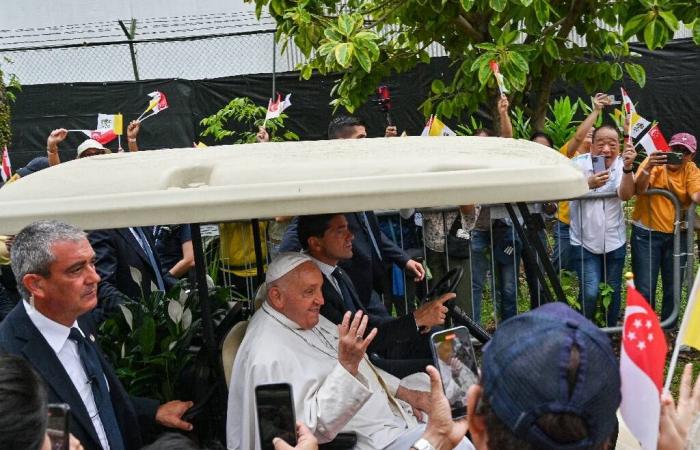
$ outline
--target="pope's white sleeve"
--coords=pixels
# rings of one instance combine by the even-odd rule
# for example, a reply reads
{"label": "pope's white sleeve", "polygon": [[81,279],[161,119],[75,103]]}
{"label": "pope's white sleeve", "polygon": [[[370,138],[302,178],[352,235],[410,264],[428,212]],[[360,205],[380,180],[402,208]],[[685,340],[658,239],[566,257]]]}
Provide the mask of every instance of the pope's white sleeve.
{"label": "pope's white sleeve", "polygon": [[336,436],[362,407],[373,394],[366,379],[360,373],[355,377],[338,363],[316,391],[310,390],[304,400],[303,421],[314,433],[321,443],[333,440]]}

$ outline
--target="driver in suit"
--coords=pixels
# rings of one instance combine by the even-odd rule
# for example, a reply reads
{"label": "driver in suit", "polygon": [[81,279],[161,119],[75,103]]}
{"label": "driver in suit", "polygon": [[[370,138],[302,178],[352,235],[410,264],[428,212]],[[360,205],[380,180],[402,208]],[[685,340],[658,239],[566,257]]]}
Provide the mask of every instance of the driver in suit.
{"label": "driver in suit", "polygon": [[411,314],[388,321],[369,312],[361,302],[352,280],[345,271],[337,264],[341,261],[351,259],[353,255],[353,236],[345,214],[318,214],[298,217],[297,233],[302,247],[324,275],[322,291],[325,302],[321,308],[321,314],[332,322],[340,324],[347,310],[354,313],[360,310],[369,315],[369,325],[378,329],[377,335],[368,349],[387,359],[413,359],[418,360],[412,370],[417,371],[423,369],[431,356],[427,333],[434,327],[444,325],[447,309],[443,303],[456,297],[454,293],[445,294],[435,300],[425,303]]}
{"label": "driver in suit", "polygon": [[136,450],[142,447],[142,434],[152,432],[156,424],[191,431],[192,425],[182,420],[182,415],[192,406],[192,402],[174,401],[159,405],[157,401],[129,396],[95,343],[95,323],[90,313],[97,304],[97,288],[100,278],[95,269],[95,254],[84,232],[70,225],[55,221],[41,221],[28,225],[16,236],[11,252],[11,263],[23,300],[19,302],[0,325],[0,351],[19,356],[27,360],[41,376],[47,387],[49,403],[65,403],[69,405],[71,417],[71,432],[82,444],[86,450]]}

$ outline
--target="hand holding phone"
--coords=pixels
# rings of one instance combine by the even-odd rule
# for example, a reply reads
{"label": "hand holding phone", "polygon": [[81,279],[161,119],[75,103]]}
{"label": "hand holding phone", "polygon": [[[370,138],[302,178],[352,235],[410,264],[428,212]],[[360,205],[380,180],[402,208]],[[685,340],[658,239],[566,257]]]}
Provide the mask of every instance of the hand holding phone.
{"label": "hand holding phone", "polygon": [[471,337],[466,327],[462,326],[435,333],[431,336],[431,348],[435,366],[440,373],[445,394],[449,402],[453,419],[460,418],[466,416],[466,396],[468,388],[478,380],[478,370],[476,366],[476,359],[471,342]]}
{"label": "hand holding phone", "polygon": [[70,431],[69,427],[70,407],[66,404],[48,404],[48,414],[47,433],[51,442],[51,450],[70,450]]}
{"label": "hand holding phone", "polygon": [[273,439],[277,437],[281,438],[293,447],[297,445],[295,411],[291,384],[285,383],[280,383],[255,386],[255,394],[260,444],[262,450],[274,450]]}
{"label": "hand holding phone", "polygon": [[673,152],[666,152],[667,159],[666,160],[666,164],[678,165],[682,164],[683,157],[683,153]]}

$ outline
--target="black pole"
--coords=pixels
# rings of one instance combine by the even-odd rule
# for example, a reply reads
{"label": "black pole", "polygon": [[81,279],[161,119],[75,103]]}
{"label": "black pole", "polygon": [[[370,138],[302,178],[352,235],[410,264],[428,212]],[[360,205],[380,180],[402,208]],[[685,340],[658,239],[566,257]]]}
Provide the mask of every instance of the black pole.
{"label": "black pole", "polygon": [[129,48],[131,57],[132,67],[134,75],[135,80],[139,81],[138,67],[137,64],[133,39],[135,35],[136,21],[135,19],[131,19],[131,29],[129,32],[121,19],[118,22],[124,33],[129,41]]}
{"label": "black pole", "polygon": [[256,259],[256,283],[259,287],[263,283],[265,278],[264,269],[264,264],[262,250],[260,229],[259,226],[259,219],[251,219],[251,225],[253,233],[255,255]]}
{"label": "black pole", "polygon": [[202,318],[204,343],[208,354],[211,368],[218,374],[220,370],[220,364],[218,364],[217,346],[214,333],[214,326],[211,311],[211,307],[208,294],[206,266],[204,258],[204,254],[201,236],[200,224],[190,224],[195,264],[195,273],[196,285],[201,311]]}
{"label": "black pole", "polygon": [[[553,301],[552,293],[547,286],[545,276],[537,263],[537,259],[533,251],[533,248],[528,237],[519,221],[519,219],[511,204],[505,204],[505,206],[513,223],[513,226],[517,233],[522,243],[523,256],[525,264],[529,264],[532,267],[536,268],[537,277],[543,288],[542,291],[545,297],[544,301],[548,303]],[[531,299],[531,310],[540,305],[535,301],[538,299]]]}

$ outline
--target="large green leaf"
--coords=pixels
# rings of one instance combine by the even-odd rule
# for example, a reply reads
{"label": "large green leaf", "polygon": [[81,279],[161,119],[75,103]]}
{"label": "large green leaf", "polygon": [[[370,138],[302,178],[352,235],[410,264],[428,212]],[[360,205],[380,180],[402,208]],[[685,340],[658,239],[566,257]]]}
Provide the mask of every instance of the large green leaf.
{"label": "large green leaf", "polygon": [[695,20],[694,25],[692,30],[693,32],[693,39],[696,45],[700,45],[700,18]]}
{"label": "large green leaf", "polygon": [[354,49],[354,45],[351,43],[341,43],[335,47],[334,53],[336,61],[344,68],[348,68],[352,60]]}
{"label": "large green leaf", "polygon": [[623,71],[622,66],[618,63],[613,63],[610,69],[610,74],[613,79],[617,81],[619,81],[623,76]]}
{"label": "large green leaf", "polygon": [[537,20],[542,27],[548,22],[550,14],[550,6],[546,0],[534,0],[534,7]]}
{"label": "large green leaf", "polygon": [[489,6],[494,10],[498,12],[503,12],[508,2],[507,0],[489,0]]}
{"label": "large green leaf", "polygon": [[371,72],[372,62],[368,53],[367,50],[357,48],[354,53],[355,58],[365,72],[369,73]]}
{"label": "large green leaf", "polygon": [[142,353],[145,355],[149,355],[153,352],[155,344],[156,331],[156,327],[155,322],[153,318],[149,316],[145,316],[141,325],[139,329],[139,343],[141,347]]}
{"label": "large green leaf", "polygon": [[644,87],[646,80],[646,74],[644,69],[641,65],[632,63],[625,63],[624,65],[625,69],[632,80],[636,82],[640,87]]}
{"label": "large green leaf", "polygon": [[347,15],[340,15],[337,20],[338,31],[345,36],[350,36],[354,30],[355,22],[351,16]]}
{"label": "large green leaf", "polygon": [[675,32],[678,28],[679,24],[678,20],[672,11],[659,11],[659,15],[667,25],[669,29]]}
{"label": "large green leaf", "polygon": [[529,73],[529,65],[527,59],[520,53],[516,51],[509,51],[510,60],[517,68],[519,72],[525,73]]}
{"label": "large green leaf", "polygon": [[431,86],[431,90],[434,94],[439,95],[443,93],[445,89],[445,85],[443,81],[439,79],[433,80]]}
{"label": "large green leaf", "polygon": [[650,15],[646,13],[634,16],[627,21],[624,26],[623,31],[623,39],[626,40],[640,32],[650,20]]}
{"label": "large green leaf", "polygon": [[648,48],[652,50],[663,47],[668,38],[668,29],[661,19],[656,18],[647,24],[644,30],[644,40]]}
{"label": "large green leaf", "polygon": [[462,7],[465,11],[469,11],[473,6],[475,2],[475,0],[460,0],[460,3]]}
{"label": "large green leaf", "polygon": [[549,38],[545,40],[545,45],[544,45],[546,52],[550,55],[553,60],[557,60],[560,56],[558,47],[556,43],[553,38]]}

